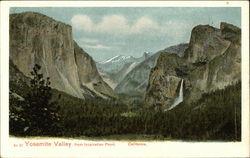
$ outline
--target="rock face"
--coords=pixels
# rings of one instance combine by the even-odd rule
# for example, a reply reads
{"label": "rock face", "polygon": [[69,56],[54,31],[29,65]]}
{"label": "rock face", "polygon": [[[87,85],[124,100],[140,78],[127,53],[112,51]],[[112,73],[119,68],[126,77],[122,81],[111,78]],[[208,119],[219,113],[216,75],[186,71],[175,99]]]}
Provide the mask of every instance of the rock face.
{"label": "rock face", "polygon": [[74,42],[74,47],[75,59],[78,70],[78,74],[80,82],[80,87],[84,87],[85,86],[90,90],[99,96],[101,96],[104,98],[109,97],[116,98],[117,96],[113,91],[111,87],[105,82],[103,80],[98,72],[96,65],[94,61],[91,56],[88,55],[83,49],[78,46],[76,42]]}
{"label": "rock face", "polygon": [[148,86],[146,91],[145,102],[146,106],[151,106],[151,105],[157,108],[161,107],[163,105],[169,105],[171,104],[178,93],[177,91],[178,89],[178,85],[180,84],[181,78],[176,70],[176,68],[181,66],[182,63],[183,65],[183,60],[175,54],[165,53],[161,53],[157,61],[157,63],[155,67],[151,70],[149,80]]}
{"label": "rock face", "polygon": [[148,52],[145,52],[142,57],[136,58],[132,56],[128,56],[120,55],[113,57],[112,58],[105,61],[99,62],[97,64],[98,70],[100,73],[105,82],[106,82],[114,89],[124,78],[131,70],[135,68],[136,65],[150,57],[152,54]]}
{"label": "rock face", "polygon": [[185,52],[189,45],[188,43],[182,43],[177,45],[171,46],[163,50],[163,52],[169,53],[176,54],[180,57],[183,57],[184,56],[184,52]]}
{"label": "rock face", "polygon": [[188,102],[192,102],[198,99],[204,93],[210,92],[217,89],[222,89],[241,80],[241,30],[235,26],[225,23],[221,23],[220,30],[207,25],[200,25],[195,27],[192,31],[191,37],[189,45],[184,54],[183,58],[180,57],[162,53],[159,57],[155,67],[151,72],[145,99],[145,104],[148,106],[152,106],[156,108],[165,109],[170,107],[179,93],[181,79],[184,79],[184,100]]}
{"label": "rock face", "polygon": [[142,96],[143,96],[145,91],[148,84],[149,75],[151,68],[153,68],[154,67],[159,54],[154,54],[154,55],[148,58],[137,65],[133,68],[115,88],[115,92],[119,94],[124,94],[134,96],[139,96],[142,100]]}
{"label": "rock face", "polygon": [[[84,86],[98,95],[102,97],[114,97],[116,96],[111,89],[102,79],[98,73],[93,59],[78,46],[72,39],[72,30],[71,26],[64,24],[39,13],[27,12],[26,13],[16,14],[10,14],[10,59],[13,63],[25,76],[30,77],[30,72],[35,64],[41,65],[43,74],[46,77],[50,77],[52,87],[59,90],[80,98],[84,98],[84,94],[86,93],[86,89],[81,88]],[[101,87],[106,90],[101,91],[97,87]]]}
{"label": "rock face", "polygon": [[[127,74],[125,78],[119,83],[115,89],[115,92],[119,94],[124,94],[128,95],[135,96],[140,100],[144,100],[146,90],[149,83],[149,77],[151,69],[155,67],[158,58],[161,53],[161,55],[168,54],[177,54],[173,56],[182,56],[184,55],[184,51],[188,48],[188,44],[180,44],[178,45],[172,46],[160,51],[149,57],[145,60],[137,65],[131,72]],[[135,99],[135,97],[132,98]]]}

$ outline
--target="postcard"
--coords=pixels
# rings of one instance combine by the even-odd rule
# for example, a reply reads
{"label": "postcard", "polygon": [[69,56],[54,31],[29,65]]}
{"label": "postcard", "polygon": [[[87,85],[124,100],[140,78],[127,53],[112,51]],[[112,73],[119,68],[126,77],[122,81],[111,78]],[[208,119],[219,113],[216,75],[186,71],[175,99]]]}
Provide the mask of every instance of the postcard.
{"label": "postcard", "polygon": [[249,151],[249,11],[248,2],[224,1],[182,1],[155,1],[76,1],[72,2],[46,1],[35,1],[13,2],[1,2],[1,157],[184,157],[249,157]]}

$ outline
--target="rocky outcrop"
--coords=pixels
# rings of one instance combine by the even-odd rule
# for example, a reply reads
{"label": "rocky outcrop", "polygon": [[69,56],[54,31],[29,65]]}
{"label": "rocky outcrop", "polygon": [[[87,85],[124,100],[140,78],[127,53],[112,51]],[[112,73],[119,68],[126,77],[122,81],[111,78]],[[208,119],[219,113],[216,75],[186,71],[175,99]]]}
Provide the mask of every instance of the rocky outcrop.
{"label": "rocky outcrop", "polygon": [[208,25],[197,25],[192,31],[191,35],[190,44],[186,52],[185,53],[185,57],[188,61],[192,63],[203,62],[211,61],[213,59],[217,56],[223,54],[230,44],[230,41],[227,40],[223,38],[221,38],[222,32],[221,30]]}
{"label": "rocky outcrop", "polygon": [[[56,89],[80,98],[84,98],[85,90],[81,86],[83,85],[103,97],[103,95],[110,97],[114,97],[115,95],[112,90],[102,79],[98,73],[93,59],[78,46],[72,39],[72,30],[71,26],[57,21],[42,14],[29,12],[18,14],[10,14],[10,59],[17,68],[27,77],[31,77],[30,72],[35,64],[39,64],[42,68],[42,72],[45,77],[50,77],[52,87]],[[94,84],[100,85],[105,90],[101,92],[95,89],[96,88],[91,89]]]}
{"label": "rocky outcrop", "polygon": [[156,108],[159,108],[164,105],[164,108],[166,108],[170,106],[170,105],[174,100],[178,93],[178,85],[180,85],[181,79],[183,74],[179,74],[181,73],[176,69],[184,65],[183,60],[183,59],[179,57],[175,54],[165,53],[161,53],[157,61],[157,63],[155,67],[151,70],[150,75],[148,86],[146,92],[145,101],[145,105],[148,106],[152,106]]}
{"label": "rocky outcrop", "polygon": [[116,93],[120,94],[133,96],[134,100],[137,95],[138,98],[138,95],[140,99],[143,99],[143,96],[146,90],[146,88],[148,84],[149,74],[151,69],[154,67],[159,54],[154,54],[154,55],[149,57],[145,60],[140,63],[133,68],[124,78],[116,87],[115,89],[114,89]]}
{"label": "rocky outcrop", "polygon": [[[188,44],[181,44],[173,46],[172,46],[160,51],[149,57],[145,60],[137,65],[131,72],[127,74],[125,78],[119,83],[115,89],[115,93],[133,96],[131,99],[142,100],[143,102],[148,84],[152,84],[154,83],[149,83],[149,77],[151,69],[155,67],[158,58],[161,53],[163,57],[165,53],[167,57],[168,55],[166,54],[175,54],[176,57],[184,55],[184,51],[188,48]],[[144,57],[146,54],[145,52]]]}
{"label": "rocky outcrop", "polygon": [[184,79],[184,101],[192,102],[200,98],[201,94],[213,91],[217,89],[223,89],[226,87],[235,83],[241,79],[241,30],[233,25],[225,23],[221,23],[220,30],[207,25],[200,25],[195,27],[192,31],[189,47],[186,50],[183,58],[177,57],[179,56],[174,57],[167,55],[160,55],[155,68],[150,73],[149,85],[146,93],[145,102],[147,106],[159,107],[165,109],[169,107],[174,101],[178,93],[181,79]]}
{"label": "rocky outcrop", "polygon": [[[241,79],[241,40],[241,30],[238,28],[232,25],[224,23],[221,23],[221,26],[219,30],[219,35],[214,36],[211,41],[219,41],[217,42],[211,42],[211,45],[205,45],[203,49],[204,49],[203,57],[207,55],[208,61],[202,62],[198,61],[195,63],[191,63],[196,66],[194,66],[192,72],[190,72],[190,80],[194,85],[194,83],[202,90],[207,92],[213,90],[218,89],[222,89],[231,84],[236,82]],[[192,42],[190,47],[196,44]],[[192,58],[188,58],[188,63],[191,59],[193,62]],[[190,53],[187,50],[186,54]],[[213,47],[213,49],[209,48]],[[213,58],[210,56],[214,56]],[[212,37],[207,37],[210,38]]]}
{"label": "rocky outcrop", "polygon": [[188,43],[182,43],[177,45],[171,46],[163,50],[163,52],[169,53],[176,54],[180,57],[183,57],[184,56],[184,52],[185,52],[189,45]]}
{"label": "rocky outcrop", "polygon": [[78,46],[76,42],[74,42],[74,49],[75,59],[78,70],[78,74],[81,86],[85,86],[99,96],[101,96],[105,98],[107,97],[116,98],[117,96],[113,91],[111,87],[105,82],[104,82],[102,78],[98,72],[96,65],[94,61],[91,56],[88,55],[83,49]]}
{"label": "rocky outcrop", "polygon": [[29,88],[30,78],[27,77],[23,75],[13,63],[10,59],[9,64],[9,86],[10,84],[9,88],[10,92],[12,92],[20,94],[25,94]]}

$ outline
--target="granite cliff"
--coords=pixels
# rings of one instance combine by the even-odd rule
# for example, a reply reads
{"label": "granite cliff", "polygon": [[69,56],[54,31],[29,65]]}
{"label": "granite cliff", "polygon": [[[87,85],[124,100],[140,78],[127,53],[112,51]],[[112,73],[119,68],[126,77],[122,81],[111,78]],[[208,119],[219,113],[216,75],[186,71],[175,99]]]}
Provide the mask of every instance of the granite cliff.
{"label": "granite cliff", "polygon": [[218,89],[223,89],[241,80],[241,31],[238,27],[222,22],[219,29],[208,25],[199,25],[193,28],[188,48],[184,51],[184,58],[173,54],[161,53],[158,59],[155,67],[150,71],[149,84],[146,91],[145,104],[148,107],[152,107],[162,109],[168,109],[173,103],[179,92],[181,81],[183,78],[184,82],[184,101],[190,103],[200,98],[202,94],[211,92]]}
{"label": "granite cliff", "polygon": [[59,90],[80,98],[84,98],[85,95],[98,96],[104,98],[116,98],[116,96],[112,89],[103,81],[98,72],[94,60],[86,52],[79,47],[72,37],[72,30],[71,26],[57,21],[42,14],[31,12],[27,12],[23,13],[10,15],[10,61],[27,77],[31,77],[30,73],[35,63],[41,65],[44,77],[50,77],[52,88]]}
{"label": "granite cliff", "polygon": [[158,58],[160,54],[176,54],[176,55],[181,57],[184,55],[184,51],[188,48],[188,44],[180,44],[178,45],[168,47],[165,49],[161,50],[150,56],[140,63],[133,68],[124,78],[117,86],[114,90],[115,90],[115,92],[121,95],[127,95],[131,96],[129,100],[132,102],[136,99],[136,102],[143,102],[145,95],[146,89],[149,83],[149,77],[151,69],[155,67]]}

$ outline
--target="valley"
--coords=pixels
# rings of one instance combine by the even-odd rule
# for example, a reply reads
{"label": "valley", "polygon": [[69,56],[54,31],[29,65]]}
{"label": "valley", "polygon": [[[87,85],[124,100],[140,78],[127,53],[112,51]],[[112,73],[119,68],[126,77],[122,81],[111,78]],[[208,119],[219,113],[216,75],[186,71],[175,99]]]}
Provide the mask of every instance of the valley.
{"label": "valley", "polygon": [[97,63],[85,50],[83,50],[72,37],[72,27],[42,14],[33,12],[25,12],[17,14],[10,14],[10,49],[9,66],[10,78],[9,82],[10,88],[10,108],[10,135],[21,137],[30,136],[43,136],[98,139],[105,138],[119,140],[129,139],[164,140],[180,140],[207,141],[211,140],[228,141],[241,141],[241,28],[221,21],[220,28],[216,28],[208,25],[197,25],[192,30],[189,43],[182,43],[154,52],[144,52],[141,57],[134,57],[130,55],[119,55]]}

